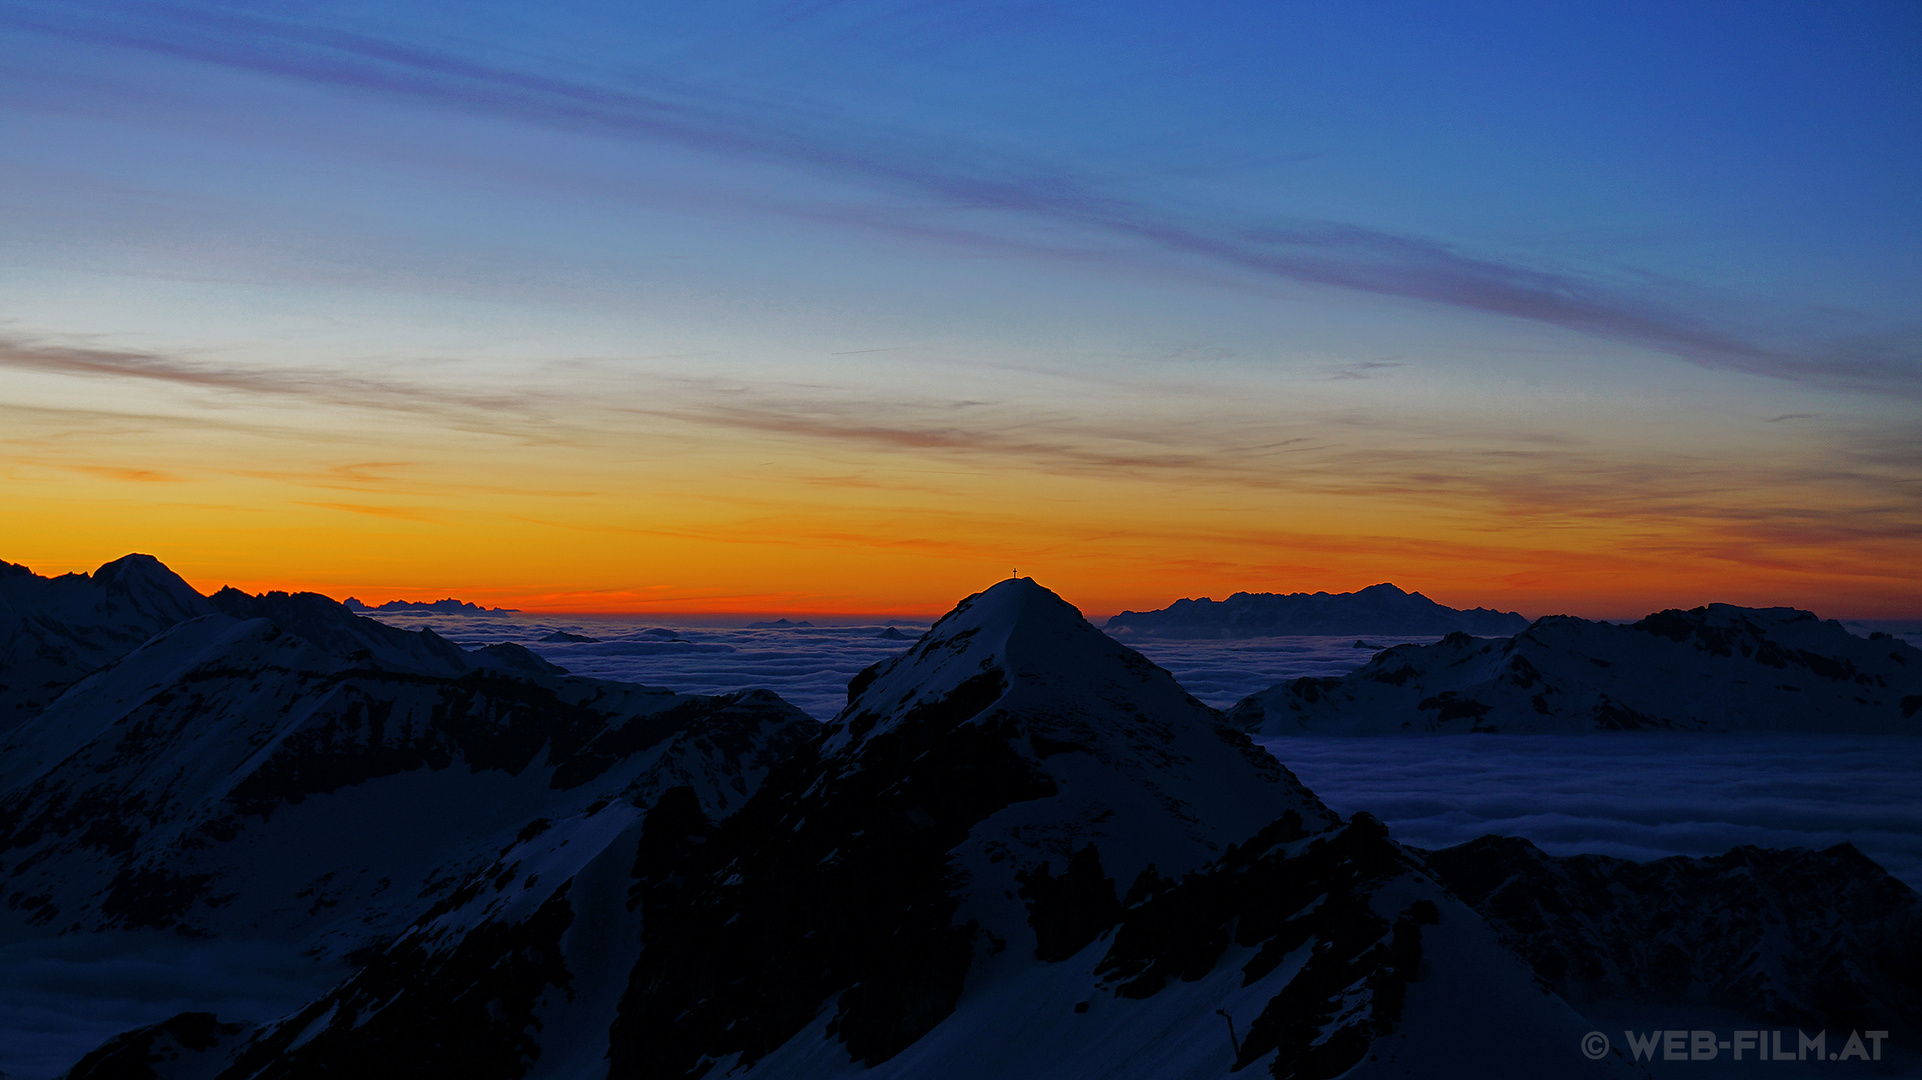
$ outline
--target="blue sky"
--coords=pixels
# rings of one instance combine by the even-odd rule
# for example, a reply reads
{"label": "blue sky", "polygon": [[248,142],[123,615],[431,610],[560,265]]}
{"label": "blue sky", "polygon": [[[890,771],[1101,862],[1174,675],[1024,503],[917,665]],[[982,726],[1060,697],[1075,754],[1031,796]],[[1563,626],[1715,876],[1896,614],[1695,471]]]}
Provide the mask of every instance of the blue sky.
{"label": "blue sky", "polygon": [[[0,384],[16,413],[10,477],[40,500],[13,542],[40,560],[85,562],[72,540],[109,515],[181,545],[209,567],[225,558],[177,524],[184,507],[312,506],[353,475],[329,522],[283,520],[351,540],[368,517],[442,527],[380,543],[443,544],[485,515],[559,520],[513,492],[575,490],[605,500],[574,519],[607,528],[637,498],[664,507],[646,528],[685,537],[811,535],[843,554],[788,566],[789,579],[843,582],[852,559],[831,520],[943,539],[998,485],[1035,511],[983,526],[963,550],[887,564],[886,604],[949,588],[1011,552],[1115,587],[1118,603],[1190,575],[1199,585],[1353,584],[1432,570],[1440,556],[1393,555],[1391,541],[1433,537],[1475,547],[1434,576],[1462,588],[1506,559],[1535,560],[1540,575],[1487,587],[1570,604],[1687,557],[1713,582],[1771,581],[1755,598],[1922,596],[1912,572],[1922,371],[1922,12],[1910,4],[1464,5],[709,4],[654,10],[625,5],[0,3],[0,115],[10,152],[0,191]],[[434,504],[461,461],[504,461],[515,479],[471,500]],[[1381,566],[1248,555],[1362,541]],[[741,566],[661,551],[701,596]],[[233,455],[272,461],[277,486],[234,489]],[[1579,555],[1617,559],[1613,575],[1553,592]],[[212,423],[234,434],[214,460],[178,432]],[[346,584],[429,587],[422,562]],[[1184,528],[1142,529],[1146,508],[1172,505]],[[538,588],[614,588],[612,560],[582,581]],[[1120,534],[1129,553],[1083,554]],[[688,506],[732,491],[728,512]],[[821,603],[862,601],[834,584]]]}

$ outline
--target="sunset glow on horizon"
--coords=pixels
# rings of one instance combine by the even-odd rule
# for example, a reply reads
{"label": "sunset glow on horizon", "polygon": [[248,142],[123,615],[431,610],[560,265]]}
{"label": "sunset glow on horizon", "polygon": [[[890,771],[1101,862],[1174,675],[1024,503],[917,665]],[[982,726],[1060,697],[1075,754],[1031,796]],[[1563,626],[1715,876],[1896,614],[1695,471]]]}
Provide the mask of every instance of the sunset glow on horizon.
{"label": "sunset glow on horizon", "polygon": [[931,617],[1018,568],[1096,617],[1240,591],[1349,591],[1387,580],[1447,605],[1618,618],[1712,602],[1798,606],[1837,618],[1922,617],[1922,16],[1903,4],[1595,8],[1231,5],[1204,16],[1177,7],[729,3],[669,14],[574,3],[555,6],[190,3],[165,8],[89,0],[0,6],[0,101],[10,164],[0,182],[0,558],[46,574],[86,570],[133,551],[154,554],[199,589],[308,590],[366,601],[458,599],[537,612]]}

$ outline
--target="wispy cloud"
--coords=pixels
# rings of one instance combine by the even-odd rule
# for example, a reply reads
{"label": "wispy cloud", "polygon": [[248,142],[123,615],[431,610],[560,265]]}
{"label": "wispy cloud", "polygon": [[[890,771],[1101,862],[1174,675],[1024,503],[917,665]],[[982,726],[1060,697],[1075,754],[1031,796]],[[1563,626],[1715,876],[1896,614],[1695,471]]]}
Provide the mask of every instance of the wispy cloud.
{"label": "wispy cloud", "polygon": [[[1168,422],[1125,409],[1107,419],[1009,401],[875,395],[847,388],[628,374],[619,393],[542,391],[479,393],[305,369],[272,369],[146,352],[0,339],[0,365],[93,378],[148,380],[352,408],[396,409],[448,427],[509,431],[545,425],[538,410],[564,416],[578,449],[594,454],[675,429],[709,432],[732,453],[767,452],[774,472],[812,490],[870,488],[935,495],[936,503],[966,492],[983,469],[1140,482],[1139,491],[1207,489],[1266,501],[1296,496],[1377,506],[1438,509],[1488,534],[1569,529],[1642,537],[1641,547],[1681,544],[1676,553],[1738,561],[1793,560],[1797,550],[1878,550],[1909,545],[1922,525],[1922,486],[1914,481],[1922,446],[1914,432],[1864,423],[1775,457],[1734,459],[1711,448],[1643,452],[1564,434],[1518,431],[1424,431],[1387,416],[1283,421],[1259,411]],[[451,492],[550,496],[593,495],[587,488],[519,489],[447,472],[430,461],[352,460],[290,471],[228,466],[223,471],[325,490],[431,500]],[[349,513],[425,521],[414,506],[324,499],[308,504]],[[715,497],[745,513],[789,513],[764,493],[730,490]],[[87,464],[99,474],[144,481],[169,478],[161,468],[126,470],[112,461]],[[792,523],[774,531],[827,543],[832,531]],[[839,459],[853,472],[824,472],[820,462]],[[806,444],[804,455],[780,455],[780,444]],[[928,538],[904,533],[902,544],[925,544]]]}
{"label": "wispy cloud", "polygon": [[[1108,474],[1136,470],[1191,470],[1207,466],[1211,458],[1204,451],[1154,447],[1147,439],[1136,439],[1136,449],[1100,449],[1096,443],[1117,441],[1088,432],[1053,431],[1052,439],[997,428],[984,420],[979,426],[925,425],[901,421],[900,410],[878,409],[866,405],[767,401],[757,404],[691,403],[679,408],[635,410],[644,414],[688,423],[877,449],[982,454],[1021,459],[1046,467],[1092,469]],[[1032,421],[1005,421],[1009,426],[1034,428]]]}
{"label": "wispy cloud", "polygon": [[17,336],[0,336],[0,367],[60,374],[144,380],[213,390],[296,398],[343,406],[410,412],[446,413],[458,409],[495,414],[529,414],[544,402],[540,395],[522,392],[486,394],[373,377],[338,369],[226,363],[149,351],[58,344]]}
{"label": "wispy cloud", "polygon": [[887,193],[885,200],[790,205],[786,212],[941,240],[1066,257],[1177,265],[1196,262],[1248,278],[1335,288],[1528,321],[1665,353],[1697,364],[1840,389],[1922,398],[1922,357],[1911,340],[1859,341],[1820,350],[1762,339],[1570,270],[1520,264],[1472,254],[1442,240],[1336,222],[1275,220],[1272,216],[1200,209],[1138,195],[1085,169],[959,141],[952,133],[891,128],[792,94],[783,99],[737,97],[640,72],[604,78],[465,52],[208,3],[76,9],[66,5],[16,7],[4,18],[34,31],[155,52],[193,61],[618,139],[672,144],[701,152],[803,168]]}

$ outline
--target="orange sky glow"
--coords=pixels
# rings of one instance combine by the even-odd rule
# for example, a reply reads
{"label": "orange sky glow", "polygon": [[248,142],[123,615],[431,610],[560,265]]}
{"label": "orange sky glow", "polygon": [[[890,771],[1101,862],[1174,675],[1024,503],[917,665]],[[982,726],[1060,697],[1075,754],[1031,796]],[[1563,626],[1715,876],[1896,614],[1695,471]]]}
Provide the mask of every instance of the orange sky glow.
{"label": "orange sky glow", "polygon": [[88,570],[133,550],[157,556],[200,588],[303,589],[366,601],[456,599],[543,612],[927,617],[1018,568],[1096,616],[1235,592],[1348,591],[1387,581],[1450,605],[1616,618],[1715,601],[1803,607],[1833,618],[1922,618],[1922,210],[1919,70],[1887,11],[1754,17],[1513,13],[1382,20],[1337,6],[1264,4],[1128,18],[1073,4],[1032,19],[839,5],[761,19],[741,9],[642,5],[577,20],[548,5],[255,8],[246,18],[183,19],[170,9],[52,4],[5,26],[0,235],[0,558],[46,573]]}

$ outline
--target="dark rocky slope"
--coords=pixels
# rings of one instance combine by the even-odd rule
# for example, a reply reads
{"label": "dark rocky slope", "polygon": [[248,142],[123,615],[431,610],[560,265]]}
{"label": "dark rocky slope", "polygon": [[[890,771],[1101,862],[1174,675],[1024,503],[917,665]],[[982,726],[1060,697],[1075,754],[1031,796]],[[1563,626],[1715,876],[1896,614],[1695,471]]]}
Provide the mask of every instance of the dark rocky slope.
{"label": "dark rocky slope", "polygon": [[1846,843],[1823,851],[1740,848],[1708,858],[1673,857],[1642,863],[1596,855],[1551,857],[1524,839],[1489,836],[1424,855],[1424,861],[1451,890],[1481,913],[1557,992],[1578,1006],[1628,1001],[1641,1005],[1706,1005],[1768,1024],[1817,1030],[1922,1028],[1922,897]]}

